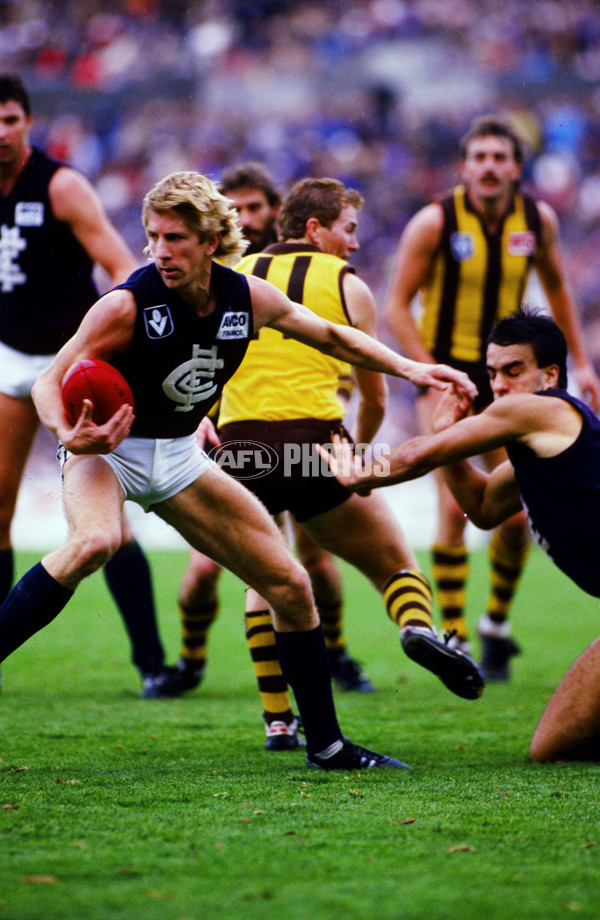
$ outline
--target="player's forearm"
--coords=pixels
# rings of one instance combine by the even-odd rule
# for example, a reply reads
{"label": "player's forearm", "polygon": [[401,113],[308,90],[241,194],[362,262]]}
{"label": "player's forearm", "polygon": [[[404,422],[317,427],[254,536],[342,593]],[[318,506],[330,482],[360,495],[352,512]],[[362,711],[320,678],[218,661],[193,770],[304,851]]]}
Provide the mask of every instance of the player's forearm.
{"label": "player's forearm", "polygon": [[[408,481],[421,477],[436,468],[441,468],[444,478],[458,505],[473,524],[482,529],[491,529],[505,519],[505,515],[489,501],[486,490],[488,479],[487,475],[477,469],[467,460],[461,460],[445,465],[441,465],[442,454],[431,448],[431,438],[421,437],[406,442],[382,457],[379,464],[375,463],[369,474],[363,477],[357,477],[357,491]],[[388,466],[388,473],[384,473],[386,462]],[[460,455],[461,451],[457,449],[456,454]]]}
{"label": "player's forearm", "polygon": [[381,426],[385,413],[385,406],[366,403],[361,401],[357,409],[357,413],[355,431],[355,439],[356,443],[370,443],[373,439]]}
{"label": "player's forearm", "polygon": [[38,415],[43,425],[54,434],[57,440],[61,440],[61,434],[66,425],[66,418],[60,394],[60,381],[47,371],[37,380],[32,389],[32,398]]}
{"label": "player's forearm", "polygon": [[386,412],[388,390],[386,379],[383,375],[369,372],[362,369],[355,369],[354,375],[359,396],[357,409],[355,430],[354,434],[356,443],[369,443],[373,440],[383,421]]}
{"label": "player's forearm", "polygon": [[412,381],[416,373],[420,368],[420,364],[398,354],[377,340],[354,328],[339,326],[331,326],[331,337],[329,342],[323,344],[321,350],[330,355],[358,367],[407,379]]}
{"label": "player's forearm", "polygon": [[478,470],[468,460],[464,460],[441,468],[444,479],[455,500],[468,519],[476,526],[482,529],[490,529],[500,523],[503,518],[497,519],[492,509],[486,501],[486,487],[488,478],[486,474]]}
{"label": "player's forearm", "polygon": [[[361,492],[417,479],[438,468],[442,467],[455,498],[468,516],[481,521],[487,477],[465,460],[474,453],[472,448],[454,437],[454,433],[450,431],[431,436],[420,436],[407,440],[383,454],[379,453],[375,459],[361,469],[353,471],[351,482],[344,482],[351,490]],[[478,522],[477,526],[489,526]]]}
{"label": "player's forearm", "polygon": [[379,453],[359,470],[353,470],[349,473],[350,478],[342,480],[349,489],[360,493],[419,478],[434,469],[436,465],[435,455],[431,452],[430,447],[431,438],[423,436],[408,440],[384,453]]}
{"label": "player's forearm", "polygon": [[387,310],[388,325],[394,337],[405,355],[412,360],[427,363],[434,363],[433,357],[424,346],[419,332],[409,309],[403,306],[399,307],[391,303]]}

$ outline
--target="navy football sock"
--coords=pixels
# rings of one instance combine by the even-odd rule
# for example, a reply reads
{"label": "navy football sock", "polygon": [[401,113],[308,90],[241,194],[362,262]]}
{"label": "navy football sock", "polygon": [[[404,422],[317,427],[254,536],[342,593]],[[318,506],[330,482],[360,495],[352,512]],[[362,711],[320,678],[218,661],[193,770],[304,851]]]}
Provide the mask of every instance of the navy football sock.
{"label": "navy football sock", "polygon": [[0,603],[2,603],[9,593],[13,584],[14,574],[14,555],[12,547],[4,550],[0,551]]}
{"label": "navy football sock", "polygon": [[342,737],[334,706],[328,657],[321,627],[320,625],[312,630],[299,632],[275,632],[278,656],[284,677],[293,690],[307,742],[308,753],[317,753],[327,748]]}
{"label": "navy football sock", "polygon": [[51,622],[61,611],[73,595],[72,591],[64,587],[51,576],[39,562],[21,578],[0,607],[0,662],[4,659],[33,635]]}
{"label": "navy football sock", "polygon": [[164,650],[159,636],[150,570],[147,559],[140,545],[135,540],[119,549],[104,567],[104,576],[110,591],[123,619],[131,644],[133,662],[142,673],[147,674],[158,672],[164,663]]}

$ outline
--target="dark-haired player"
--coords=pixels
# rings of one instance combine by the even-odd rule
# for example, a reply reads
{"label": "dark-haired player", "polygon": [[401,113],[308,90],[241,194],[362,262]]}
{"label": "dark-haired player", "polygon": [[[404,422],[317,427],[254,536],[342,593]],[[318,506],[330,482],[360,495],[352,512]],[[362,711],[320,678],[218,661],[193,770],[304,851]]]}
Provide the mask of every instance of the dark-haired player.
{"label": "dark-haired player", "polygon": [[[448,194],[423,208],[409,221],[400,240],[387,308],[389,324],[405,354],[416,360],[444,362],[467,371],[480,389],[475,412],[492,402],[485,366],[485,339],[496,322],[519,308],[531,270],[536,270],[556,321],[563,331],[576,366],[577,384],[596,412],[600,403],[600,384],[587,355],[577,311],[567,285],[559,251],[557,217],[547,203],[536,200],[519,190],[524,162],[524,142],[510,122],[493,114],[475,118],[460,143],[461,183]],[[527,555],[529,545],[527,523],[522,512],[494,529],[489,545],[490,583],[486,612],[477,623],[483,650],[482,669],[487,680],[508,680],[510,657],[519,651],[510,634],[509,610]],[[444,628],[455,631],[459,648],[468,642],[464,611],[468,565],[464,517],[448,491],[440,474],[436,474],[438,493],[438,525],[432,552],[434,580]],[[437,399],[432,392],[422,394],[417,402],[422,432],[428,433]],[[494,450],[483,456],[489,470],[504,459],[505,452]],[[411,312],[411,304],[418,293],[422,304],[418,324]]]}
{"label": "dark-haired player", "polygon": [[[523,507],[536,540],[565,574],[587,593],[600,598],[600,568],[597,561],[600,532],[600,421],[585,403],[567,393],[566,339],[552,318],[522,311],[498,323],[488,338],[486,361],[494,402],[479,414],[468,416],[471,401],[451,395],[444,396],[433,424],[438,433],[409,440],[390,451],[388,471],[366,471],[355,464],[348,444],[337,446],[338,457],[332,464],[343,484],[359,493],[388,484],[410,480],[439,467],[459,507],[477,527],[491,529]],[[600,759],[600,639],[596,640],[578,659],[557,688],[536,729],[529,749],[534,760]],[[509,458],[488,474],[465,459],[498,447],[505,447]]]}
{"label": "dark-haired player", "polygon": [[[13,582],[14,562],[10,531],[23,472],[40,421],[31,397],[32,384],[75,330],[98,295],[92,276],[95,262],[104,269],[113,285],[125,279],[138,263],[111,223],[90,183],[73,168],[52,159],[29,142],[32,117],[29,95],[19,75],[0,74],[0,419],[3,427],[0,442],[0,601],[7,595]],[[105,578],[123,617],[131,639],[134,662],[141,673],[146,694],[165,677],[164,652],[158,635],[149,566],[124,516],[122,546],[105,568]]]}

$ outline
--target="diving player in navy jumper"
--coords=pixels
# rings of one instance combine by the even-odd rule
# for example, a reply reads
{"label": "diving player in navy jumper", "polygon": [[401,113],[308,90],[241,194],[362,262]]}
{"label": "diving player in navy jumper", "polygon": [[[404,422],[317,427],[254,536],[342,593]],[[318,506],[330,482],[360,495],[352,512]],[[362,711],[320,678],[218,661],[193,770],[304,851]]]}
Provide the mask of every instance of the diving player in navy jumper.
{"label": "diving player in navy jumper", "polygon": [[[91,184],[73,168],[50,158],[29,142],[32,119],[30,98],[19,76],[2,73],[0,80],[0,414],[3,429],[0,444],[0,601],[6,597],[13,583],[14,568],[11,529],[20,484],[39,421],[30,393],[34,382],[66,341],[73,335],[86,312],[99,296],[92,275],[95,263],[101,265],[112,285],[126,279],[138,263],[110,222]],[[158,635],[149,565],[124,516],[121,546],[103,572],[129,633],[134,661],[149,689],[168,672],[164,665],[164,651]]]}
{"label": "diving player in navy jumper", "polygon": [[[397,482],[414,479],[440,466],[450,489],[466,516],[477,526],[488,530],[523,507],[527,514],[535,538],[559,568],[587,593],[600,598],[600,568],[597,561],[600,542],[600,421],[585,403],[567,393],[566,340],[555,322],[548,317],[523,310],[497,323],[487,340],[486,364],[495,401],[479,415],[470,415],[470,401],[451,394],[443,397],[434,424],[435,435],[408,440],[389,453],[389,475],[366,474],[351,461],[348,445],[338,444],[332,466],[341,482],[358,493]],[[600,639],[596,640],[578,659],[561,682],[546,709],[531,741],[530,754],[535,761],[600,758]],[[508,459],[488,475],[465,459],[500,446],[507,447]],[[346,461],[349,471],[339,472]]]}
{"label": "diving player in navy jumper", "polygon": [[[243,486],[218,468],[197,445],[194,431],[239,363],[251,336],[264,324],[357,366],[405,377],[417,385],[445,387],[451,381],[473,396],[475,388],[463,373],[438,365],[420,364],[403,358],[358,330],[331,324],[293,302],[264,279],[243,276],[213,260],[236,260],[245,247],[234,209],[211,181],[197,173],[183,172],[166,177],[145,196],[142,217],[153,263],[133,274],[128,281],[99,300],[35,385],[33,395],[41,419],[62,444],[65,507],[70,535],[64,546],[49,554],[20,580],[0,609],[0,659],[4,658],[60,613],[81,580],[104,564],[120,544],[122,503],[128,497],[168,522],[194,547],[226,567],[261,594],[273,609],[279,658],[286,678],[294,692],[306,735],[308,764],[325,769],[404,767],[402,763],[353,744],[342,736],[335,713],[325,645],[307,574],[292,556],[264,506]],[[128,378],[135,397],[136,416],[130,406],[122,406],[105,425],[97,426],[91,421],[92,405],[87,403],[74,427],[68,424],[60,397],[60,383],[67,368],[83,357],[102,358],[118,365]]]}

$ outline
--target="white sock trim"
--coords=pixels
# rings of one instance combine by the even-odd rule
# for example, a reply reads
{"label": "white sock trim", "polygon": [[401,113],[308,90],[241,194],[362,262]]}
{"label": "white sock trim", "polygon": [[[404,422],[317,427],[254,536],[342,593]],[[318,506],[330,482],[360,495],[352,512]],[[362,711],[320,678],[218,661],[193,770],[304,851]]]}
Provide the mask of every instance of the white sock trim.
{"label": "white sock trim", "polygon": [[492,620],[487,613],[480,618],[478,623],[477,630],[480,637],[503,638],[508,638],[511,631],[511,624],[508,619],[500,623]]}
{"label": "white sock trim", "polygon": [[331,744],[325,749],[315,755],[321,759],[325,760],[330,758],[339,752],[343,747],[343,741],[340,739]]}

